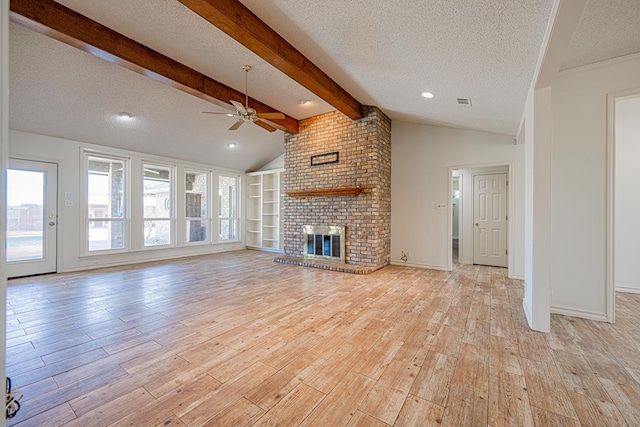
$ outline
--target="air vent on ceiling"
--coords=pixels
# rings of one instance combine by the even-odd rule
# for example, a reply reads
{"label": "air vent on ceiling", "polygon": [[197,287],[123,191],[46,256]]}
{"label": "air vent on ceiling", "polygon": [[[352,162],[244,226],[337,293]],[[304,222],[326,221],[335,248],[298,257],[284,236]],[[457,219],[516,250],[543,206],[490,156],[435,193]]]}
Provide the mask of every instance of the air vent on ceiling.
{"label": "air vent on ceiling", "polygon": [[471,100],[468,98],[457,98],[457,101],[458,105],[467,106],[472,106]]}

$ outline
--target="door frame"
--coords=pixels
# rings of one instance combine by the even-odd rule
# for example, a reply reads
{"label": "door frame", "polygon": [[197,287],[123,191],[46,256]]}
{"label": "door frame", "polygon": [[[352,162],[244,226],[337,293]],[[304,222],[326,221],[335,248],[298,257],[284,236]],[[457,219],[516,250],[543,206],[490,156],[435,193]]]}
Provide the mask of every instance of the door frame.
{"label": "door frame", "polygon": [[[44,160],[27,158],[19,156],[15,156],[9,155],[7,166],[7,170],[11,169],[11,161],[22,162],[27,162],[45,164],[55,168],[55,185],[53,188],[54,193],[53,197],[55,216],[55,240],[52,245],[55,255],[52,263],[53,271],[49,271],[45,273],[34,273],[37,274],[44,274],[57,273],[59,264],[60,254],[60,242],[59,235],[61,231],[60,222],[59,190],[60,186],[60,165],[56,162]],[[45,199],[46,199],[51,188],[48,181],[45,181]],[[47,227],[46,223],[52,221],[48,217],[49,213],[45,212],[43,212],[44,220],[44,227]],[[5,261],[4,260],[5,266],[7,269],[10,264]],[[48,209],[48,212],[52,211],[51,206],[47,205]],[[42,249],[47,253],[47,249],[46,247]],[[43,229],[43,233],[45,233],[47,229]]]}
{"label": "door frame", "polygon": [[[452,179],[454,171],[465,169],[488,169],[502,167],[507,167],[507,180],[509,183],[507,190],[507,207],[510,218],[507,224],[507,248],[508,252],[507,257],[508,278],[520,279],[522,278],[513,276],[514,264],[514,249],[515,245],[514,238],[514,222],[511,217],[514,211],[514,192],[513,194],[514,185],[512,185],[513,175],[513,161],[505,161],[503,162],[464,164],[449,166],[447,172],[447,193],[450,198],[453,191]],[[447,241],[447,270],[451,272],[453,268],[452,251],[450,247],[450,237]],[[448,236],[452,236],[452,204],[448,202],[448,222],[447,229]],[[460,215],[463,224],[467,220],[462,213]],[[469,191],[461,185],[461,196],[463,191]],[[459,259],[460,257],[460,247],[459,249]],[[472,175],[479,174],[474,172]],[[459,241],[459,247],[461,242]]]}
{"label": "door frame", "polygon": [[616,101],[626,99],[640,97],[640,88],[633,88],[620,91],[612,92],[607,94],[607,139],[606,143],[607,161],[607,181],[606,186],[607,190],[606,201],[606,245],[605,268],[605,288],[607,313],[606,314],[607,322],[611,323],[615,323],[615,298],[616,294],[615,285],[615,273],[614,269],[615,257],[615,152],[615,120],[616,116],[615,111],[615,107]]}

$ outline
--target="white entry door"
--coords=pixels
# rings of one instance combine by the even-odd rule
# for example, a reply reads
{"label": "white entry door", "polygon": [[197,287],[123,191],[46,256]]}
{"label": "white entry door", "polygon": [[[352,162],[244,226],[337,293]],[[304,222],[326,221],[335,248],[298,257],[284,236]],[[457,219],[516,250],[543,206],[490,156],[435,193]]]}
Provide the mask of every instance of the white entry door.
{"label": "white entry door", "polygon": [[22,160],[10,159],[7,171],[6,236],[6,265],[8,278],[56,272],[57,207],[57,164]]}
{"label": "white entry door", "polygon": [[474,264],[502,267],[507,267],[507,174],[478,175],[474,176]]}

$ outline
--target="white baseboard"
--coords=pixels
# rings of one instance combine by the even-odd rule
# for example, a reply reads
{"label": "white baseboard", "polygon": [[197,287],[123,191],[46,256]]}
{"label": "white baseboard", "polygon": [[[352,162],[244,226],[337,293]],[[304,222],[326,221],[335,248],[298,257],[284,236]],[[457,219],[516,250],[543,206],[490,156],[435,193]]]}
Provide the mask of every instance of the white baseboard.
{"label": "white baseboard", "polygon": [[391,265],[403,266],[420,268],[436,270],[445,271],[451,271],[451,269],[446,267],[447,266],[438,266],[423,264],[419,264],[407,262],[404,262],[400,260],[391,260]]}
{"label": "white baseboard", "polygon": [[640,289],[636,288],[627,287],[623,286],[617,286],[615,289],[616,292],[626,293],[639,294],[640,294]]}
{"label": "white baseboard", "polygon": [[509,279],[513,279],[520,280],[524,281],[525,279],[524,275],[518,274],[512,274],[508,276]]}
{"label": "white baseboard", "polygon": [[552,305],[550,308],[551,314],[558,314],[572,317],[576,317],[591,320],[599,321],[604,322],[609,322],[606,313],[601,313],[584,310],[578,310],[570,308]]}

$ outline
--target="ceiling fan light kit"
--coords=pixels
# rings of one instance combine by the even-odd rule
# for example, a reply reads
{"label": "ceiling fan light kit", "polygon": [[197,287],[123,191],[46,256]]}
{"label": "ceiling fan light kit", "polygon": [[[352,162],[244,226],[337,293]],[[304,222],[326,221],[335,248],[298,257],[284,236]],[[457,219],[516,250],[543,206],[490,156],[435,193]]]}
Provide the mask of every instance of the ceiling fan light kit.
{"label": "ceiling fan light kit", "polygon": [[236,109],[236,113],[202,112],[208,114],[220,114],[234,117],[238,120],[228,129],[232,131],[237,130],[245,122],[252,122],[270,132],[274,132],[277,129],[261,119],[272,120],[284,119],[285,115],[279,112],[259,113],[248,105],[248,74],[253,68],[249,65],[243,65],[242,69],[245,71],[245,105],[235,100],[230,100],[230,102]]}

